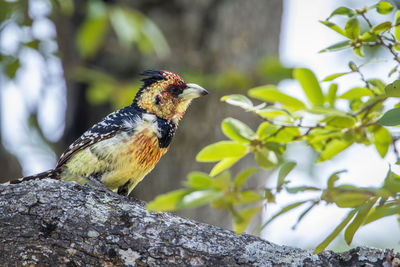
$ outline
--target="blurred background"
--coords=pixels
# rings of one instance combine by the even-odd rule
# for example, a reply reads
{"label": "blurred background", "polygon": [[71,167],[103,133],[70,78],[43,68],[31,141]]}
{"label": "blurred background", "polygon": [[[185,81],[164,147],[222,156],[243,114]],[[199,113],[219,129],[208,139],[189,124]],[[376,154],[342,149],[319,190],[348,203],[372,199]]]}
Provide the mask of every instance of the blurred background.
{"label": "blurred background", "polygon": [[[250,88],[261,84],[274,83],[284,90],[295,91],[298,85],[291,80],[291,67],[309,67],[321,79],[330,74],[347,70],[347,60],[351,52],[318,54],[320,50],[337,41],[338,36],[317,21],[326,18],[337,6],[363,7],[377,2],[357,0],[330,1],[306,0],[246,0],[191,0],[144,0],[140,1],[96,0],[87,1],[69,0],[33,0],[9,1],[1,0],[0,8],[0,181],[37,173],[54,167],[60,154],[88,128],[113,110],[130,105],[140,85],[140,72],[146,69],[166,69],[181,74],[186,81],[199,84],[211,92],[208,96],[194,101],[182,121],[169,151],[160,161],[155,168],[134,190],[133,197],[148,201],[158,195],[181,187],[181,183],[189,172],[195,170],[209,172],[211,165],[195,162],[195,156],[203,146],[224,139],[219,125],[226,116],[238,118],[255,127],[261,122],[256,118],[218,100],[222,95],[245,92]],[[316,165],[314,151],[300,144],[294,144],[289,150],[288,158],[298,161],[300,167],[290,174],[290,179],[299,184],[312,181],[317,185],[325,184],[327,176],[338,169],[349,169],[341,178],[344,182],[367,186],[380,184],[388,170],[388,162],[395,160],[389,155],[383,161],[372,147],[356,146],[332,161]],[[311,249],[334,228],[347,211],[326,206],[315,209],[295,230],[291,229],[298,215],[289,213],[270,225],[262,234],[268,241]],[[355,238],[354,246],[363,245],[400,248],[398,224],[393,216],[362,228]],[[232,220],[227,214],[208,208],[182,211],[181,215],[230,229]],[[366,74],[386,79],[385,75],[392,65],[383,68],[372,65],[366,69]],[[274,177],[274,173],[263,171],[258,174],[253,186],[263,185]],[[276,207],[267,207],[262,216],[269,216],[280,206],[293,200],[283,194]],[[349,74],[339,82],[347,87],[359,84],[359,79]],[[237,170],[256,165],[251,158],[244,158],[233,170]],[[337,240],[329,248],[340,250],[345,248],[343,240]]]}

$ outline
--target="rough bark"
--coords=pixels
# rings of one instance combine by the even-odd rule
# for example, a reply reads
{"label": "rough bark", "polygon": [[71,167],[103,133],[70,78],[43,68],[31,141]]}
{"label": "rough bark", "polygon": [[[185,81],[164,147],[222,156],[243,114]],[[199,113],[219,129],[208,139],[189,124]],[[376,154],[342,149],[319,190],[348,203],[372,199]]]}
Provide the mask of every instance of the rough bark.
{"label": "rough bark", "polygon": [[337,253],[326,251],[318,255],[313,255],[312,251],[277,245],[250,235],[236,235],[232,232],[209,225],[178,217],[168,213],[150,213],[144,207],[144,203],[128,197],[124,197],[98,188],[53,180],[27,182],[16,185],[0,186],[0,258],[1,266],[212,266],[365,266],[390,266],[399,262],[399,254],[395,255],[392,250],[384,250],[362,247],[356,248],[344,253]]}

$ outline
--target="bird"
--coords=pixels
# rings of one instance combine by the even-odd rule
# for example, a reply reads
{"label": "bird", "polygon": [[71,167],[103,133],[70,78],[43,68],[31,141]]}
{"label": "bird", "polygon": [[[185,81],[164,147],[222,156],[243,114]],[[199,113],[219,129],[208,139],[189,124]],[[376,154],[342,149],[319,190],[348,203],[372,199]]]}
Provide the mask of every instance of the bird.
{"label": "bird", "polygon": [[155,166],[160,159],[167,151],[180,121],[192,100],[208,94],[207,90],[196,84],[185,82],[179,75],[167,70],[147,70],[140,74],[147,76],[142,80],[143,84],[138,91],[131,105],[127,106],[112,113],[86,131],[75,141],[69,147],[60,157],[55,168],[45,172],[11,181],[8,184],[15,184],[29,180],[50,178],[66,181],[74,181],[84,185],[88,182],[97,185],[105,186],[110,190],[122,195],[129,195],[135,187]]}

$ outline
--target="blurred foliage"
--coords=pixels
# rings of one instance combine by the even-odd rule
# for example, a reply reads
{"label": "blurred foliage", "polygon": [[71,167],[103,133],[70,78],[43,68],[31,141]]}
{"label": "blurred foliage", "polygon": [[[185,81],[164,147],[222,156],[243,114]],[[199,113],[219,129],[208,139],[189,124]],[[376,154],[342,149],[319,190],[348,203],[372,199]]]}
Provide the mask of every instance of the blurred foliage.
{"label": "blurred foliage", "polygon": [[128,49],[136,45],[141,53],[148,54],[154,52],[160,57],[165,57],[169,52],[169,47],[166,40],[161,32],[153,22],[137,10],[132,9],[126,6],[116,5],[107,5],[102,1],[92,0],[87,3],[86,19],[81,26],[76,39],[77,45],[81,54],[85,58],[91,58],[98,52],[101,46],[105,44],[105,39],[111,27],[114,32],[122,48]]}
{"label": "blurred foliage", "polygon": [[[316,247],[315,253],[321,252],[343,229],[346,242],[350,245],[355,234],[360,227],[387,216],[400,215],[400,176],[389,170],[380,187],[359,187],[354,185],[338,183],[341,171],[335,172],[329,177],[326,187],[320,188],[308,185],[292,187],[286,177],[296,166],[296,162],[285,162],[284,157],[287,144],[296,141],[304,142],[319,153],[317,162],[328,161],[355,144],[372,145],[383,159],[391,146],[397,158],[396,164],[400,164],[400,154],[396,146],[400,138],[394,135],[387,126],[400,126],[400,80],[387,85],[381,79],[367,79],[361,70],[365,64],[357,65],[350,60],[346,71],[332,74],[319,81],[311,70],[303,68],[290,69],[281,66],[274,60],[260,62],[261,74],[272,70],[278,73],[275,77],[279,79],[290,78],[298,81],[307,99],[305,103],[295,96],[284,93],[275,85],[269,84],[250,89],[247,93],[249,97],[262,101],[256,106],[251,99],[244,95],[234,94],[222,97],[222,101],[251,113],[264,120],[255,131],[243,122],[233,118],[226,118],[221,125],[223,133],[231,140],[218,142],[207,146],[198,153],[197,160],[201,162],[216,162],[209,174],[196,172],[189,174],[184,188],[159,196],[147,205],[150,210],[168,211],[196,207],[208,204],[212,207],[231,211],[234,228],[237,233],[243,232],[254,215],[258,213],[265,204],[275,202],[276,196],[283,191],[292,194],[301,194],[310,191],[319,192],[319,196],[290,204],[284,207],[260,226],[261,230],[282,214],[299,207],[305,207],[300,215],[296,224],[300,222],[315,206],[323,203],[334,204],[340,208],[350,209],[348,214],[327,238]],[[382,1],[375,5],[358,9],[339,7],[325,20],[320,22],[340,34],[345,39],[325,49],[320,52],[334,51],[351,48],[358,57],[364,57],[364,47],[377,47],[389,51],[396,65],[388,75],[398,74],[400,42],[400,11],[396,10],[394,21],[385,19],[392,17],[395,7],[388,2]],[[259,167],[267,169],[279,169],[276,185],[271,188],[248,189],[246,182],[257,169],[242,170],[235,178],[227,169],[247,155],[252,155]],[[334,81],[343,75],[358,75],[362,83],[356,87],[349,88],[342,94],[338,94],[338,84]],[[382,15],[383,21],[373,25],[368,18],[369,12],[376,12]],[[343,27],[331,21],[336,16],[346,17],[347,21]],[[389,97],[397,103],[393,109],[387,110]],[[360,19],[368,25],[363,32],[360,27]]]}
{"label": "blurred foliage", "polygon": [[[76,46],[83,60],[89,60],[96,56],[110,41],[108,37],[112,34],[116,36],[118,48],[127,50],[137,48],[140,53],[147,55],[154,53],[160,58],[167,56],[170,51],[167,41],[157,26],[148,18],[140,12],[124,5],[108,4],[99,0],[92,0],[86,2],[85,18],[80,26],[75,39]],[[15,79],[18,71],[21,67],[20,58],[24,49],[30,49],[37,52],[44,60],[51,56],[58,56],[58,51],[49,51],[46,46],[47,39],[41,39],[34,34],[33,27],[35,16],[31,10],[35,2],[41,2],[46,5],[49,10],[47,17],[52,20],[55,16],[64,16],[71,17],[77,11],[73,0],[56,0],[49,1],[0,1],[0,38],[7,26],[16,25],[23,31],[23,37],[19,37],[15,49],[7,50],[0,50],[0,72],[10,80]],[[81,66],[76,66],[73,77],[74,80],[87,83],[90,87],[87,93],[88,101],[94,105],[110,103],[117,108],[130,104],[140,85],[139,83],[131,81],[120,81],[111,75],[83,67],[83,61]]]}

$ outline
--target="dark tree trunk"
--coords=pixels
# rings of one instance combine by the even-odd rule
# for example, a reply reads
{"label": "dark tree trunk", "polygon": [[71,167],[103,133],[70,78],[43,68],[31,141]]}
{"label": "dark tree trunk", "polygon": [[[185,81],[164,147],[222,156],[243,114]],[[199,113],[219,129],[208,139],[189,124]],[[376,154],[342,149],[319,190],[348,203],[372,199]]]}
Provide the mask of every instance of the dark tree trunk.
{"label": "dark tree trunk", "polygon": [[0,139],[0,183],[10,180],[10,177],[22,177],[22,170],[20,165],[16,157],[7,151],[4,147],[1,142],[1,137]]}
{"label": "dark tree trunk", "polygon": [[342,253],[327,251],[313,256],[312,251],[277,245],[250,235],[236,235],[232,232],[165,213],[150,213],[144,207],[144,203],[128,197],[124,197],[92,187],[52,180],[41,180],[6,186],[0,184],[0,258],[1,266],[398,266],[400,256],[392,251],[361,247]]}

